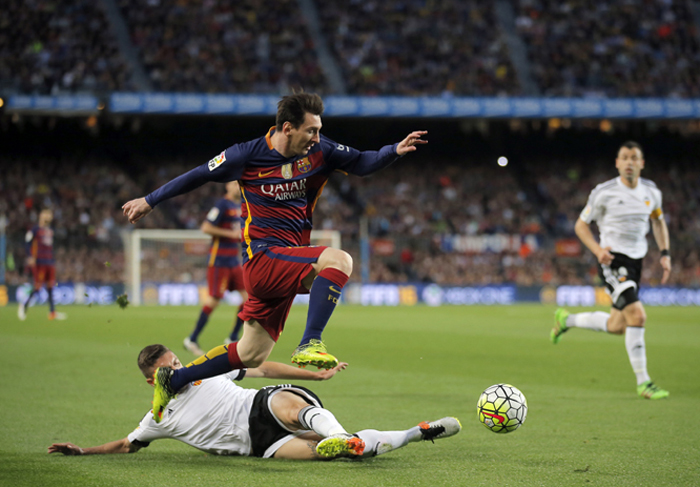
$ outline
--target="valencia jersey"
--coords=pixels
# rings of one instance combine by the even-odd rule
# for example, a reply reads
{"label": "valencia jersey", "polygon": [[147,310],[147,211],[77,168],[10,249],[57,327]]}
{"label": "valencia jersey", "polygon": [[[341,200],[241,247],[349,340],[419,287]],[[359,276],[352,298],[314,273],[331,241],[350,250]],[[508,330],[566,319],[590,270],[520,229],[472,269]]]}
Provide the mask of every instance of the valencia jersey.
{"label": "valencia jersey", "polygon": [[152,441],[169,438],[178,440],[206,452],[218,455],[250,455],[252,451],[248,420],[257,389],[243,389],[231,381],[240,380],[245,376],[245,370],[235,370],[226,374],[190,383],[184,387],[165,409],[161,423],[154,422],[152,410],[145,415],[137,428],[128,435],[128,441],[146,448]]}
{"label": "valencia jersey", "polygon": [[622,253],[633,259],[643,258],[647,254],[648,247],[646,236],[650,229],[649,218],[663,219],[662,204],[662,193],[653,182],[640,177],[636,188],[629,188],[622,183],[621,178],[617,177],[596,186],[591,193],[586,206],[580,216],[581,220],[589,224],[595,219],[600,231],[600,246],[605,247],[610,247],[612,252]]}

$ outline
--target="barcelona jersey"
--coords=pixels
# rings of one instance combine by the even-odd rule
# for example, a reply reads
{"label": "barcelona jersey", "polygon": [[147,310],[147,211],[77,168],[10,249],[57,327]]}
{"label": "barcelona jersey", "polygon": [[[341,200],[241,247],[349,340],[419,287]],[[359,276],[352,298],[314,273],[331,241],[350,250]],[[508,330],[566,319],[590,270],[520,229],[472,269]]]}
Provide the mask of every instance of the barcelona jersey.
{"label": "barcelona jersey", "polygon": [[25,240],[28,255],[34,258],[37,265],[54,265],[53,244],[53,229],[46,227],[41,227],[37,225],[27,232]]}
{"label": "barcelona jersey", "polygon": [[331,173],[337,170],[362,176],[369,174],[389,165],[397,159],[396,144],[384,146],[378,151],[362,151],[337,143],[321,134],[319,143],[313,145],[305,156],[284,157],[272,145],[271,137],[275,130],[273,126],[265,136],[246,142],[233,145],[205,164],[190,171],[169,182],[146,196],[146,202],[153,208],[161,201],[192,190],[209,181],[227,182],[237,180],[241,188],[242,259],[244,264],[256,253],[267,248],[283,246],[290,247],[309,245],[312,226],[312,215],[316,204]]}
{"label": "barcelona jersey", "polygon": [[[240,252],[239,239],[234,239],[218,236],[213,236],[210,251],[208,265],[210,267],[235,267],[239,265],[239,258],[238,256]],[[213,225],[221,228],[231,230],[239,218],[240,209],[238,204],[226,198],[222,198],[216,202],[207,215],[207,221]]]}

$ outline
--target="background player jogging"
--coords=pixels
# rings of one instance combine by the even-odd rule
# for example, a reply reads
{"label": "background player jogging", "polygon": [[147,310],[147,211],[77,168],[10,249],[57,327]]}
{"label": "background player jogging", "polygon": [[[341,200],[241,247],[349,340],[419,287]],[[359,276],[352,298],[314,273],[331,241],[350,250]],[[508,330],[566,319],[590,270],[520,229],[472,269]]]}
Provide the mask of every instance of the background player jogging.
{"label": "background player jogging", "polygon": [[226,184],[226,192],[224,197],[218,200],[208,213],[200,229],[205,233],[212,236],[207,272],[208,294],[194,328],[189,336],[184,339],[183,344],[185,349],[199,356],[204,354],[199,345],[198,340],[200,334],[206,325],[210,315],[218,306],[226,291],[238,291],[242,299],[231,334],[223,341],[227,344],[237,341],[244,321],[238,316],[247,298],[240,261],[240,189],[236,180]]}
{"label": "background player jogging", "polygon": [[40,291],[41,287],[45,286],[48,294],[49,312],[48,316],[49,320],[66,320],[66,315],[55,310],[53,291],[56,284],[55,264],[53,247],[54,233],[51,224],[53,217],[53,211],[47,208],[41,210],[39,215],[38,224],[28,231],[25,237],[27,257],[27,264],[33,275],[33,285],[32,290],[25,302],[20,302],[18,308],[18,318],[22,321],[26,320],[26,313],[29,307],[31,299]]}
{"label": "background player jogging", "polygon": [[[667,282],[671,269],[671,261],[669,251],[669,235],[662,211],[662,193],[651,180],[640,178],[640,173],[644,166],[644,157],[640,146],[635,142],[626,142],[619,150],[615,164],[621,176],[598,185],[591,193],[587,203],[575,225],[575,232],[584,244],[596,256],[600,275],[612,300],[611,313],[593,312],[572,314],[561,308],[555,312],[555,326],[551,332],[552,343],[558,343],[563,333],[574,327],[625,335],[625,343],[630,362],[637,379],[637,391],[640,396],[650,399],[660,399],[668,396],[669,392],[660,388],[653,383],[648,375],[644,333],[646,314],[638,296],[642,267],[642,260],[648,251],[647,236],[650,218],[654,237],[661,252],[660,263],[663,269],[662,284]],[[590,223],[595,220],[600,230],[600,245],[595,239],[590,229]]]}
{"label": "background player jogging", "polygon": [[241,341],[215,348],[204,356],[207,360],[197,366],[179,370],[179,375],[168,369],[160,369],[157,373],[154,402],[154,415],[158,416],[172,396],[187,383],[236,369],[257,367],[268,357],[282,330],[296,293],[310,293],[309,308],[305,332],[291,360],[300,366],[312,364],[322,368],[333,368],[339,361],[327,351],[320,337],[352,272],[352,259],[345,251],[322,246],[309,247],[313,210],[331,173],[337,170],[361,176],[380,170],[427,141],[421,139],[426,131],[414,131],[399,143],[382,147],[379,151],[360,151],[337,143],[320,134],[323,103],[317,94],[297,93],[282,98],[278,105],[276,124],[266,135],[248,142],[233,145],[208,162],[176,178],[145,197],[130,201],[123,206],[124,213],[133,224],[148,214],[159,202],[192,190],[209,181],[225,182],[238,180],[241,187],[242,203],[242,251],[244,280],[249,296],[240,314],[245,323]]}

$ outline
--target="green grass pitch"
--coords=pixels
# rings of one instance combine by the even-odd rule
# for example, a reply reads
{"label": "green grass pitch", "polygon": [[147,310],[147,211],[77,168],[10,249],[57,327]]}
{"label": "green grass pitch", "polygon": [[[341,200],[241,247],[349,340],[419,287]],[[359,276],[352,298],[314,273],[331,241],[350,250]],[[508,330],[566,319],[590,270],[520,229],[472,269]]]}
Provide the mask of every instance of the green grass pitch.
{"label": "green grass pitch", "polygon": [[[638,398],[622,337],[573,329],[555,346],[548,341],[554,308],[535,304],[506,307],[414,307],[384,308],[339,306],[324,335],[330,351],[351,365],[331,381],[309,383],[349,431],[367,428],[402,429],[448,415],[460,417],[464,431],[454,438],[409,445],[404,449],[366,461],[303,462],[210,456],[173,440],[159,441],[133,455],[67,457],[45,453],[51,442],[69,441],[86,447],[125,437],[150,408],[151,391],[136,366],[137,353],[147,344],[164,343],[186,361],[194,358],[180,347],[200,311],[193,307],[64,307],[68,321],[46,321],[46,308],[31,308],[26,322],[17,321],[15,306],[0,308],[0,438],[0,486],[188,486],[221,485],[262,486],[520,486],[547,485],[673,486],[700,485],[700,310],[696,308],[648,308],[647,345],[649,372],[657,383],[672,392],[668,400],[651,401]],[[524,391],[530,407],[526,423],[514,433],[499,436],[487,430],[476,418],[476,402],[484,388],[499,382],[509,382]],[[270,359],[287,362],[302,333],[306,309],[296,306]],[[200,339],[205,350],[219,344],[229,331],[234,308],[218,308]],[[249,378],[242,386],[257,388],[270,382]]]}

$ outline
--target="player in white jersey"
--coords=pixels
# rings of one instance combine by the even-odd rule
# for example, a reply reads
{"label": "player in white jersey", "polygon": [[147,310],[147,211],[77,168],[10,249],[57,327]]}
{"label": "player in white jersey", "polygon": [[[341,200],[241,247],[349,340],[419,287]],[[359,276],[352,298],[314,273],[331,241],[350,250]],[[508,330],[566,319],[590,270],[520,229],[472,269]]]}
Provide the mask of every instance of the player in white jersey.
{"label": "player in white jersey", "polygon": [[[650,220],[654,237],[660,250],[660,261],[663,271],[662,284],[667,282],[671,269],[668,229],[663,216],[661,192],[652,181],[641,178],[640,173],[644,166],[644,160],[641,148],[636,142],[627,142],[619,148],[616,164],[620,176],[597,186],[591,193],[587,203],[575,225],[576,235],[597,258],[599,265],[599,275],[606,285],[606,289],[612,300],[611,312],[589,312],[572,314],[561,308],[555,312],[555,325],[551,332],[552,343],[558,343],[563,333],[574,327],[625,335],[625,343],[630,362],[637,379],[637,391],[640,396],[649,399],[661,399],[668,396],[669,392],[660,388],[653,383],[648,374],[644,334],[646,314],[638,294],[643,259],[648,250],[646,238]],[[590,229],[590,223],[595,220],[600,230],[600,243],[597,242]]]}
{"label": "player in white jersey", "polygon": [[[344,362],[331,369],[314,372],[275,362],[265,362],[257,368],[239,370],[188,384],[168,404],[159,423],[155,422],[152,412],[146,414],[136,429],[125,438],[90,448],[81,448],[71,443],[52,444],[47,452],[69,455],[132,453],[158,439],[173,438],[211,454],[251,456],[302,460],[376,456],[405,446],[410,442],[443,438],[457,434],[462,429],[459,420],[449,417],[431,422],[424,422],[405,431],[390,431],[364,430],[350,435],[313,392],[301,386],[288,385],[268,386],[259,390],[242,388],[232,382],[246,377],[265,377],[273,379],[327,380],[346,367]],[[153,374],[158,367],[182,368],[180,361],[174,353],[162,345],[150,345],[142,350],[139,356],[139,367],[150,385],[154,385]]]}

